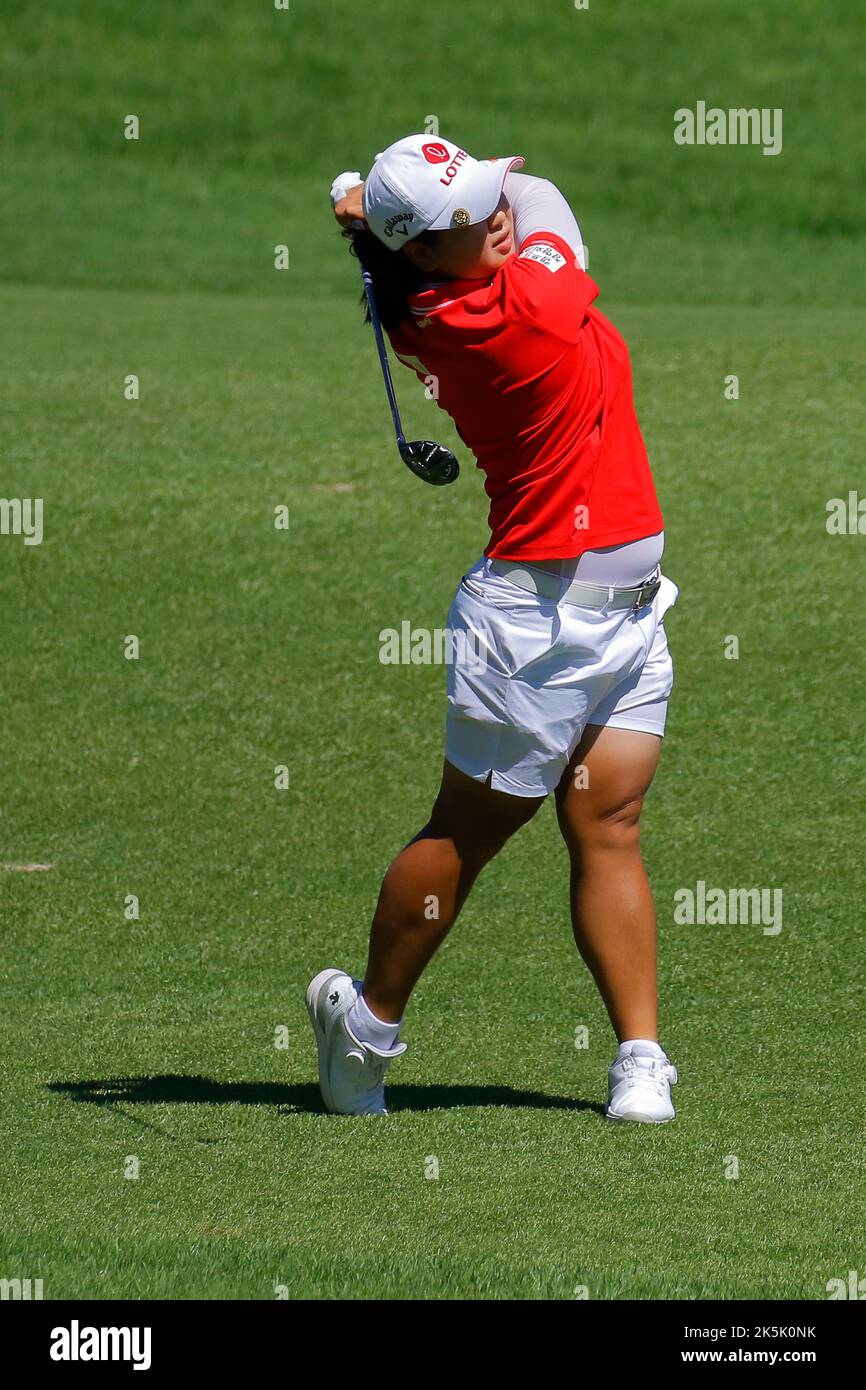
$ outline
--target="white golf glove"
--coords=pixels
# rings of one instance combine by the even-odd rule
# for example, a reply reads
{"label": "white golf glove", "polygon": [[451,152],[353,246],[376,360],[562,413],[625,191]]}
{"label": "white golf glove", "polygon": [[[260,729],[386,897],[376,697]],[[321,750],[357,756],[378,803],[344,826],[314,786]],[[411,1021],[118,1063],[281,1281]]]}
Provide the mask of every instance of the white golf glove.
{"label": "white golf glove", "polygon": [[350,189],[363,182],[362,176],[359,171],[346,171],[336,177],[331,186],[330,195],[332,207],[343,198],[347,196]]}

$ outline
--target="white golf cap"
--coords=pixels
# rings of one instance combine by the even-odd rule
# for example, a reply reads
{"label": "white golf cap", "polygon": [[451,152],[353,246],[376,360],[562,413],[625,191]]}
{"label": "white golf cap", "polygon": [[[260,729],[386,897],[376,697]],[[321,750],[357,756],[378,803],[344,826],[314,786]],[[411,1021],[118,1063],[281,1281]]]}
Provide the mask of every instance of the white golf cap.
{"label": "white golf cap", "polygon": [[440,137],[419,134],[402,138],[378,155],[364,185],[363,208],[367,225],[382,243],[395,250],[424,231],[464,226],[485,221],[498,206],[506,173],[524,163],[523,157],[477,160],[457,145]]}

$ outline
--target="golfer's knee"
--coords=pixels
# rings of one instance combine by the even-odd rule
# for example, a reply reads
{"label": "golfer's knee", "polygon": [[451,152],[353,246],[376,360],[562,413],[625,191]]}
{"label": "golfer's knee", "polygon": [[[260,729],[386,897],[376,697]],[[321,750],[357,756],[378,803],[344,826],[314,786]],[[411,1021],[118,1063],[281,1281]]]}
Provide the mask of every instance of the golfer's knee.
{"label": "golfer's knee", "polygon": [[627,850],[636,848],[639,844],[640,818],[644,797],[640,795],[619,802],[570,824],[567,840],[576,842],[576,847],[582,852],[597,850]]}

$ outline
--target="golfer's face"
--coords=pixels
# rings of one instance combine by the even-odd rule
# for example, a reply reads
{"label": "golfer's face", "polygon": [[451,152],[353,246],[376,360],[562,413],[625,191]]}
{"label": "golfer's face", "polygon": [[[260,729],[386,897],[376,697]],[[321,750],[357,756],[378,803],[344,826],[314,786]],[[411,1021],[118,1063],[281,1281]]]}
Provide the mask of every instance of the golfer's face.
{"label": "golfer's face", "polygon": [[467,279],[484,278],[496,272],[514,252],[512,213],[504,192],[498,205],[485,221],[440,232],[435,249],[439,270],[449,277]]}

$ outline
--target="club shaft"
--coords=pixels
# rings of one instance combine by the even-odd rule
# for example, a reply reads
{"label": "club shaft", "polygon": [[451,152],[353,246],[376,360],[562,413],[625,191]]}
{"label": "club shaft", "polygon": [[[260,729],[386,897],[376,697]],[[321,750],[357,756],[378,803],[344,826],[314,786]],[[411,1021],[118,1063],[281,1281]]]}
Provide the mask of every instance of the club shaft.
{"label": "club shaft", "polygon": [[384,336],[378,313],[372,279],[369,271],[362,267],[362,277],[366,299],[368,306],[388,398],[396,433],[398,446],[405,444],[405,440],[394,389]]}

